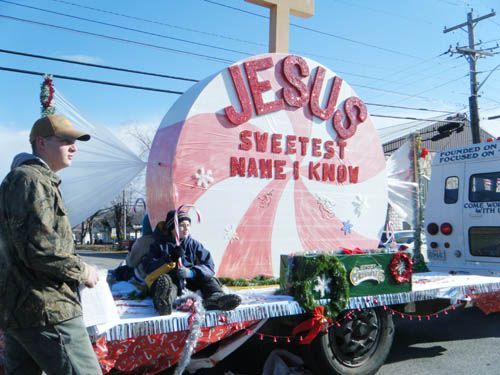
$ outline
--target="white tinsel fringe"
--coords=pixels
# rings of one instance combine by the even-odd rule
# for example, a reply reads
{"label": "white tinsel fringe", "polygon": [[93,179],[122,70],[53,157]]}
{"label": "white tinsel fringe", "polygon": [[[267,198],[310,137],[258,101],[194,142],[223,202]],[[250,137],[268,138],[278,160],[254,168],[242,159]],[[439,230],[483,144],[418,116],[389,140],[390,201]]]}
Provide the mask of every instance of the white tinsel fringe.
{"label": "white tinsel fringe", "polygon": [[[477,282],[471,282],[467,285],[456,285],[437,287],[430,287],[426,289],[400,293],[358,297],[350,297],[347,309],[367,308],[393,305],[433,299],[447,299],[454,303],[460,300],[469,300],[471,295],[500,291],[500,282],[481,282],[478,278]],[[206,311],[201,327],[210,327],[234,323],[240,323],[277,317],[296,315],[305,313],[299,304],[288,296],[274,296],[275,299],[280,298],[285,299],[280,301],[273,300],[269,301],[263,301],[257,304],[242,305],[231,311]],[[103,331],[97,326],[87,328],[94,339],[103,333],[109,341],[120,340],[153,334],[169,333],[189,330],[189,313],[181,316],[153,316],[147,319],[131,319],[123,320],[111,329],[107,328]],[[220,319],[222,314],[226,319]],[[328,299],[320,302],[327,303]]]}

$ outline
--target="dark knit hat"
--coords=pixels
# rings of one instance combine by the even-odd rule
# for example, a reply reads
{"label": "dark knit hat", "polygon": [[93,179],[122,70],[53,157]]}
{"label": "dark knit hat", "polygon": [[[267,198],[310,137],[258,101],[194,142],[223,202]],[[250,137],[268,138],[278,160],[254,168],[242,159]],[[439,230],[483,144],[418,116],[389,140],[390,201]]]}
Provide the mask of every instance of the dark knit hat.
{"label": "dark knit hat", "polygon": [[[176,210],[174,209],[175,210],[170,210],[167,215],[165,221],[166,221],[167,231],[171,232],[175,227],[175,224],[174,219]],[[179,225],[182,221],[189,221],[191,224],[191,219],[187,212],[183,211],[181,211],[177,213],[178,221]]]}

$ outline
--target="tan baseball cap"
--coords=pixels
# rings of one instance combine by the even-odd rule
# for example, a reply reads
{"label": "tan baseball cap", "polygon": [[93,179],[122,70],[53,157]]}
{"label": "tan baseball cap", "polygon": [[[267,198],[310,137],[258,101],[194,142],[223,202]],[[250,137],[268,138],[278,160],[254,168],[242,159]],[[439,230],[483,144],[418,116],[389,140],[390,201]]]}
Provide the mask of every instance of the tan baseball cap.
{"label": "tan baseball cap", "polygon": [[67,118],[61,115],[48,115],[37,120],[34,124],[31,130],[29,139],[31,144],[35,140],[37,136],[44,137],[55,136],[63,138],[75,139],[82,141],[87,141],[90,139],[90,135],[76,129]]}

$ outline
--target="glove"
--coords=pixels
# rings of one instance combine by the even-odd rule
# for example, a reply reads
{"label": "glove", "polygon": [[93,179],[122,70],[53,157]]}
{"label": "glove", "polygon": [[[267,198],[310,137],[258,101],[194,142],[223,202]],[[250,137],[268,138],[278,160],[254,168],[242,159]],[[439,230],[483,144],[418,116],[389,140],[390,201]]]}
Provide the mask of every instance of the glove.
{"label": "glove", "polygon": [[195,277],[195,271],[190,268],[186,267],[176,268],[176,275],[178,279],[190,279]]}
{"label": "glove", "polygon": [[180,246],[175,246],[170,252],[171,259],[175,261],[179,258],[182,258],[184,255],[184,249]]}

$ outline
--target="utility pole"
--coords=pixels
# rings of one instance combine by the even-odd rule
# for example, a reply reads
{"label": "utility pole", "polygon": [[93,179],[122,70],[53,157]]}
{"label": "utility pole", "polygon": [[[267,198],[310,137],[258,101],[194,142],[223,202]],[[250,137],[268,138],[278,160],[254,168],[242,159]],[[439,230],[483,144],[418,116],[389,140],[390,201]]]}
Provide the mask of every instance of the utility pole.
{"label": "utility pole", "polygon": [[496,15],[496,14],[493,10],[488,14],[474,19],[472,13],[472,9],[467,15],[467,22],[448,28],[445,27],[443,32],[446,33],[467,26],[468,40],[469,42],[468,47],[459,47],[453,48],[450,46],[449,51],[451,54],[456,53],[466,56],[469,62],[470,72],[470,89],[471,93],[469,100],[470,121],[473,143],[481,143],[480,134],[478,103],[478,90],[476,64],[476,60],[481,57],[490,56],[494,55],[487,49],[475,49],[474,26],[480,21]]}

